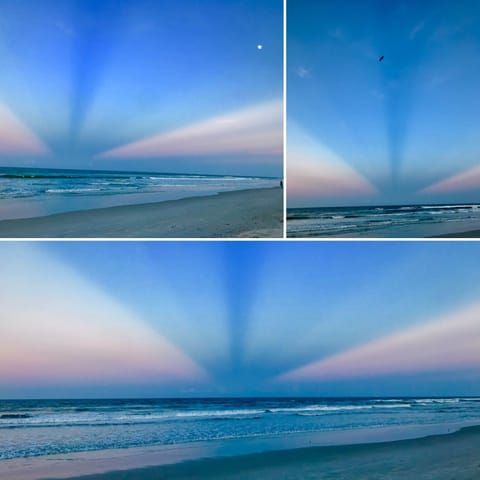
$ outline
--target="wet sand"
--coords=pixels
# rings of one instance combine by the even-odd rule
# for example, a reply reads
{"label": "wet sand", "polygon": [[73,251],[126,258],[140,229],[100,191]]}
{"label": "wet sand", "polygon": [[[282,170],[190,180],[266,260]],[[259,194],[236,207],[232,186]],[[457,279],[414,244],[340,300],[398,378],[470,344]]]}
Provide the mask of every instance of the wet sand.
{"label": "wet sand", "polygon": [[230,238],[240,237],[251,238],[278,238],[283,236],[283,190],[278,188],[254,189],[222,193],[215,195],[144,204],[113,207],[70,212],[32,218],[0,221],[0,237],[9,238],[97,238]]}
{"label": "wet sand", "polygon": [[468,427],[452,434],[431,436],[417,439],[380,443],[323,447],[315,447],[240,456],[190,461],[177,464],[152,467],[71,478],[90,480],[140,480],[179,479],[223,479],[227,480],[254,479],[332,479],[356,480],[361,479],[377,480],[414,478],[418,480],[470,480],[480,478],[480,427]]}
{"label": "wet sand", "polygon": [[439,235],[431,238],[476,238],[480,239],[480,230],[471,230],[473,231],[468,231]]}

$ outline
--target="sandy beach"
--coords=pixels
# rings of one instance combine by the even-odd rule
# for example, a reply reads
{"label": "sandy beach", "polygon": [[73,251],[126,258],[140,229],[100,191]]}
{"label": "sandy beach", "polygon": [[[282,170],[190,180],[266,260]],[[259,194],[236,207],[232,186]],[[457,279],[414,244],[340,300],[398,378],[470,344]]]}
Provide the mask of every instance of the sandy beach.
{"label": "sandy beach", "polygon": [[78,211],[33,218],[0,221],[0,237],[28,238],[32,237],[51,238],[65,237],[80,238],[102,237],[199,238],[230,238],[234,237],[267,238],[278,238],[283,236],[283,191],[279,188],[265,188],[226,192],[215,195],[152,203]]}
{"label": "sandy beach", "polygon": [[189,479],[198,478],[238,480],[243,479],[352,479],[402,479],[409,478],[439,480],[463,480],[480,478],[480,427],[468,427],[452,434],[431,436],[419,439],[371,444],[307,448],[263,453],[243,456],[191,461],[173,465],[169,465],[80,477],[91,480]]}
{"label": "sandy beach", "polygon": [[454,233],[445,234],[432,237],[430,238],[480,238],[480,230],[474,230],[470,231],[466,231]]}

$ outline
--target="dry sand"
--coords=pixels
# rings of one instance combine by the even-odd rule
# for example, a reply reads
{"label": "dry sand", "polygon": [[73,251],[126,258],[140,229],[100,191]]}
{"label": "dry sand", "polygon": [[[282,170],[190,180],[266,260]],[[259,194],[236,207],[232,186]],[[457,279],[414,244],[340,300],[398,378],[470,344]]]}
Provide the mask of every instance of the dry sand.
{"label": "dry sand", "polygon": [[76,238],[92,237],[169,238],[228,238],[239,237],[262,238],[278,238],[283,236],[283,190],[278,188],[255,189],[221,193],[216,195],[137,205],[122,206],[71,212],[33,218],[0,221],[0,237],[30,238],[34,237],[49,238],[67,237]]}
{"label": "dry sand", "polygon": [[325,447],[317,447],[271,452],[242,456],[190,461],[172,465],[168,465],[79,477],[85,480],[146,480],[175,479],[214,479],[237,480],[278,479],[371,480],[404,479],[413,478],[417,480],[471,480],[480,478],[480,427],[467,427],[453,434],[429,436],[424,438],[383,443]]}

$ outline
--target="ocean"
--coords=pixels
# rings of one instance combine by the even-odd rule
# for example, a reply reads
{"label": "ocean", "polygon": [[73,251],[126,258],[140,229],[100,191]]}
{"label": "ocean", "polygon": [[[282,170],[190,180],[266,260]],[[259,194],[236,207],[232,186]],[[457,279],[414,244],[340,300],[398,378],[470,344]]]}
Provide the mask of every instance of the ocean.
{"label": "ocean", "polygon": [[344,207],[290,208],[287,213],[287,236],[292,237],[346,237],[350,238],[367,237],[385,238],[404,237],[418,238],[480,229],[480,204],[447,204],[443,205],[400,205],[378,206]]}
{"label": "ocean", "polygon": [[202,441],[236,439],[244,441],[259,440],[279,435],[283,438],[300,433],[304,435],[310,432],[351,432],[361,429],[375,430],[384,427],[433,427],[440,431],[444,425],[468,425],[480,421],[480,397],[461,398],[274,398],[192,399],[40,400],[0,400],[0,460],[33,457],[43,455],[106,450],[104,449],[172,445]]}
{"label": "ocean", "polygon": [[33,217],[68,211],[171,200],[188,197],[213,194],[226,191],[279,186],[279,179],[260,177],[217,175],[178,174],[143,172],[83,170],[72,170],[0,167],[0,220]]}

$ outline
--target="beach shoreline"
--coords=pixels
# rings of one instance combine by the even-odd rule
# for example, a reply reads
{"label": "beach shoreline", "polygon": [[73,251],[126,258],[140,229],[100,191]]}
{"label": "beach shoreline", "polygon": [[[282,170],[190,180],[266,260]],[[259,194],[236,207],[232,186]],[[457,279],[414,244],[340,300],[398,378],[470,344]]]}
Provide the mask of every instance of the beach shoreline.
{"label": "beach shoreline", "polygon": [[[192,461],[160,467],[151,467],[118,473],[112,472],[101,475],[95,475],[83,478],[91,480],[149,480],[165,478],[172,479],[202,478],[231,480],[250,479],[291,479],[306,478],[355,480],[360,479],[398,479],[413,478],[429,480],[468,480],[480,477],[480,464],[478,455],[480,448],[480,427],[471,427],[452,434],[430,436],[417,439],[370,444],[347,445],[327,447],[316,447],[268,452],[240,457],[229,457]],[[71,480],[78,479],[82,477],[71,477]]]}
{"label": "beach shoreline", "polygon": [[[169,478],[298,478],[295,472],[303,471],[302,477],[315,478],[315,471],[326,473],[352,470],[356,466],[375,465],[390,459],[392,464],[383,468],[385,473],[405,464],[405,457],[437,456],[439,460],[446,458],[445,451],[465,450],[465,443],[475,447],[473,454],[480,449],[480,425],[466,426],[431,425],[415,431],[409,428],[384,428],[364,429],[330,432],[322,437],[321,432],[316,432],[256,437],[246,439],[202,441],[182,444],[127,448],[71,453],[0,461],[0,476],[11,480],[70,479],[84,478],[94,480],[127,480]],[[352,472],[350,476],[323,476],[317,478],[394,478],[386,476],[359,476]],[[445,478],[434,475],[420,478]],[[373,475],[373,470],[364,474]],[[475,467],[480,467],[477,461]]]}
{"label": "beach shoreline", "polygon": [[283,192],[280,187],[231,191],[207,196],[199,196],[167,201],[68,212],[33,218],[0,221],[0,237],[7,238],[159,238],[234,238],[238,237],[263,238],[279,238],[283,236]]}
{"label": "beach shoreline", "polygon": [[[182,444],[87,452],[0,461],[0,474],[11,480],[69,479],[112,480],[127,480],[169,478],[220,478],[231,479],[252,478],[341,478],[345,479],[372,478],[407,478],[412,477],[430,479],[469,479],[480,473],[478,454],[480,450],[480,424],[453,430],[413,437],[401,435],[392,440],[382,440],[381,429],[377,429],[381,436],[372,436],[370,441],[360,442],[361,437],[350,432],[340,434],[333,444],[309,446],[308,436],[297,434],[298,447],[286,436],[276,436],[277,449],[262,450],[262,439],[249,439],[251,453],[241,453],[229,451],[228,440],[223,440]],[[282,447],[282,438],[287,441]],[[351,442],[346,441],[349,435]]]}
{"label": "beach shoreline", "polygon": [[336,207],[292,208],[287,209],[287,238],[371,238],[480,238],[480,208],[479,204],[455,205],[448,204],[426,205],[400,205]]}

